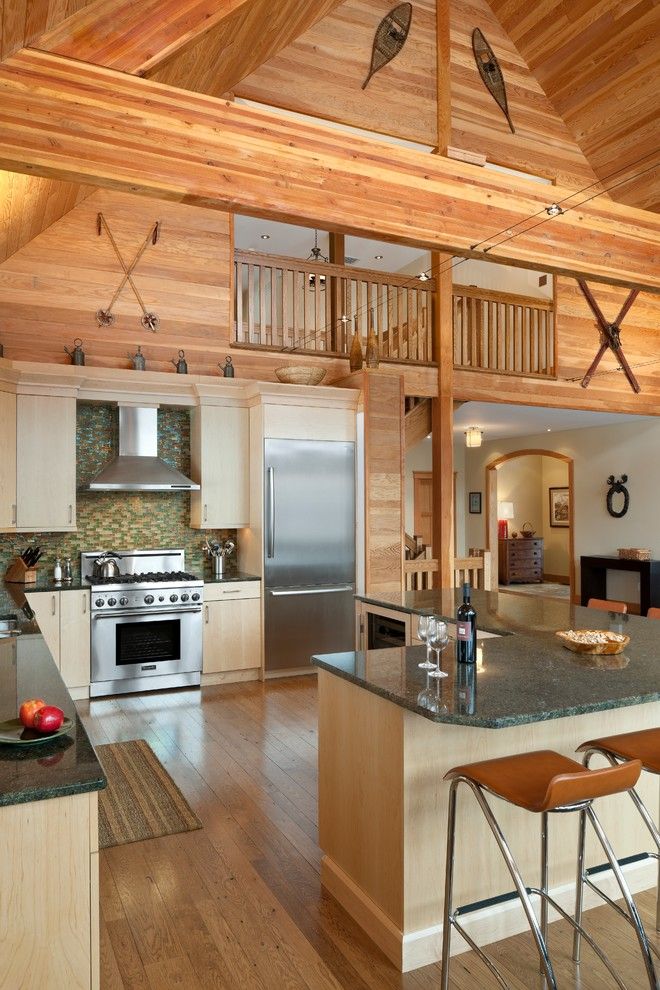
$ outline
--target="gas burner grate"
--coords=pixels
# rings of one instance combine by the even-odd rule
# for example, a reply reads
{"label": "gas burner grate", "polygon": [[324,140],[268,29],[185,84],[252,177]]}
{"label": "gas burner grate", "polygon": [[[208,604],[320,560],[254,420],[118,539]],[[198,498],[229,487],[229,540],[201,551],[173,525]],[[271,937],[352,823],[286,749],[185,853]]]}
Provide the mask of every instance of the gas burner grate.
{"label": "gas burner grate", "polygon": [[88,578],[90,582],[96,585],[135,584],[192,581],[198,580],[196,576],[187,572],[177,571],[170,572],[146,572],[130,574],[122,574],[108,577]]}

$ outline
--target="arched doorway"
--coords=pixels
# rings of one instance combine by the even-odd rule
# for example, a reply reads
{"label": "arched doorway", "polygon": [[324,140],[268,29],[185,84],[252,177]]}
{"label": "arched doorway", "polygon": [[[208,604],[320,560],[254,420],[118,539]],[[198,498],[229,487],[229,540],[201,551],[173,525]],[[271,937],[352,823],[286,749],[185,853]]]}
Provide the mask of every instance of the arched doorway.
{"label": "arched doorway", "polygon": [[[486,465],[486,546],[491,552],[491,556],[494,563],[498,558],[498,533],[497,504],[498,498],[497,469],[504,463],[515,458],[530,456],[544,456],[558,459],[566,463],[568,471],[569,509],[569,531],[568,535],[569,571],[569,583],[571,600],[573,600],[575,584],[574,531],[574,464],[573,459],[567,455],[547,449],[537,448],[516,450],[498,457]],[[496,572],[496,562],[493,568]]]}

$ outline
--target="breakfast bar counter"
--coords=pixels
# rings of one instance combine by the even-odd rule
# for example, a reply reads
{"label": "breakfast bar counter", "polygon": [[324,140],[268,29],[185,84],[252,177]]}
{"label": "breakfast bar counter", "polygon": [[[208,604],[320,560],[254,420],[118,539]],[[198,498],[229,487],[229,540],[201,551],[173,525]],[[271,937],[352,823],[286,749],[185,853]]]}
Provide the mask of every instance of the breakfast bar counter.
{"label": "breakfast bar counter", "polygon": [[30,746],[0,743],[0,926],[2,933],[0,959],[0,990],[59,990],[63,987],[80,990],[99,987],[98,791],[106,786],[105,776],[54,661],[34,621],[27,624],[22,617],[18,635],[0,637],[0,720],[16,719],[21,701],[35,697],[61,708],[74,723],[70,732]]}
{"label": "breakfast bar counter", "polygon": [[[426,650],[416,646],[314,656],[319,672],[319,820],[323,883],[403,972],[440,959],[448,785],[442,778],[448,770],[459,764],[538,749],[553,749],[573,758],[578,745],[591,738],[660,725],[660,623],[638,617],[624,617],[519,595],[474,593],[479,627],[500,635],[479,643],[477,664],[470,668],[456,663],[452,644],[442,652],[441,668],[448,676],[434,680],[417,666]],[[461,848],[455,881],[455,903],[472,907],[462,920],[480,944],[496,940],[525,928],[517,902],[493,903],[513,886],[477,805],[468,796],[459,802],[457,834]],[[577,815],[553,815],[550,822],[551,888],[563,907],[571,906],[577,842]],[[649,837],[631,802],[620,796],[599,800],[599,813],[620,860],[638,856],[649,845]],[[540,820],[498,800],[496,814],[529,883],[538,882]],[[554,633],[560,628],[611,628],[631,637],[622,655],[580,656],[564,648]],[[391,610],[430,611],[453,619],[455,590],[362,599]],[[655,862],[636,858],[625,867],[633,891],[655,884]],[[651,808],[658,807],[658,781],[647,774],[638,789]],[[588,846],[589,865],[601,865],[603,854]],[[454,952],[466,947],[457,937]]]}

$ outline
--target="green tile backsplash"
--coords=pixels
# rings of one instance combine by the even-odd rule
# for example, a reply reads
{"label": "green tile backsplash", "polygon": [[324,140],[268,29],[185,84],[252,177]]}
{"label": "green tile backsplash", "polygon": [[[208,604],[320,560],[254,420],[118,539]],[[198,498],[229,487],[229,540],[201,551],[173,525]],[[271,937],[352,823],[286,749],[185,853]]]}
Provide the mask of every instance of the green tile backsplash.
{"label": "green tile backsplash", "polygon": [[[75,574],[79,573],[79,553],[85,550],[181,547],[185,549],[187,570],[200,574],[211,571],[200,548],[205,536],[236,536],[235,531],[200,531],[189,528],[190,493],[144,492],[92,492],[80,491],[118,451],[118,418],[116,406],[79,404],[77,412],[77,531],[69,533],[0,534],[0,575],[4,574],[10,559],[29,545],[40,545],[45,552],[38,566],[41,572],[51,572],[56,556],[71,556]],[[158,451],[163,460],[189,476],[190,470],[190,415],[187,409],[160,407],[158,414]]]}

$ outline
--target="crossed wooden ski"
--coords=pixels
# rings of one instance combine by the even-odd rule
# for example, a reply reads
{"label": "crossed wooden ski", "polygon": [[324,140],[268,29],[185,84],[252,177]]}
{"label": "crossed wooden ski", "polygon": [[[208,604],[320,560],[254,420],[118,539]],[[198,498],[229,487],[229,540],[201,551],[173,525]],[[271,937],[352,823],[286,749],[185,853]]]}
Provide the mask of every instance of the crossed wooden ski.
{"label": "crossed wooden ski", "polygon": [[96,314],[97,323],[101,326],[111,326],[116,319],[111,309],[128,281],[143,312],[141,322],[143,327],[155,333],[159,326],[159,319],[156,314],[148,311],[131,275],[149,244],[156,244],[159,236],[159,222],[156,222],[147,235],[129,267],[124,261],[111,231],[103,214],[99,213],[97,217],[97,232],[99,237],[104,229],[107,234],[124,273],[124,277],[113,296],[109,305],[106,309],[99,309]]}
{"label": "crossed wooden ski", "polygon": [[582,388],[587,388],[601,360],[608,349],[612,350],[625,374],[630,385],[635,393],[641,392],[641,388],[623,352],[620,337],[621,323],[633,304],[641,289],[637,288],[631,290],[616,319],[611,324],[606,320],[584,279],[578,279],[578,284],[588,303],[595,317],[601,332],[601,345],[593,361],[581,383]]}

